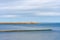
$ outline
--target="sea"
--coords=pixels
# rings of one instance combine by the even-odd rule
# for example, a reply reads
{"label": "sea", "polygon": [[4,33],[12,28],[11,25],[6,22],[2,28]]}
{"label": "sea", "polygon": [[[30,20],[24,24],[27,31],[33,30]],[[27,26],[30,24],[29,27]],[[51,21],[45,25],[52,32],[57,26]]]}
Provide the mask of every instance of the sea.
{"label": "sea", "polygon": [[52,29],[52,31],[36,31],[24,32],[0,32],[0,40],[60,40],[60,23],[41,23],[39,24],[0,24],[0,30],[27,30],[40,29]]}

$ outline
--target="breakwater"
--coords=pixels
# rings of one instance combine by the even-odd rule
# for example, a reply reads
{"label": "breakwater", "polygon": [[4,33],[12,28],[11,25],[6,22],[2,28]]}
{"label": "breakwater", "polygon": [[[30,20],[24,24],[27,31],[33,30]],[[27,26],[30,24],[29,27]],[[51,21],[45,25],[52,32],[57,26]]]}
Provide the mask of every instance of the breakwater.
{"label": "breakwater", "polygon": [[39,30],[0,30],[0,32],[24,32],[35,31],[52,31],[52,29],[41,29]]}

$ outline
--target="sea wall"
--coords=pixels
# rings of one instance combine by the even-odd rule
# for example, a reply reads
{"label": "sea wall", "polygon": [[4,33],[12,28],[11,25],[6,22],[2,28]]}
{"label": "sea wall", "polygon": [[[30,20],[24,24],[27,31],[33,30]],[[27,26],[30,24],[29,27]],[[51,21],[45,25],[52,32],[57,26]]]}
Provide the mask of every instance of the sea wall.
{"label": "sea wall", "polygon": [[24,32],[35,31],[52,31],[52,29],[41,29],[39,30],[0,30],[0,32]]}

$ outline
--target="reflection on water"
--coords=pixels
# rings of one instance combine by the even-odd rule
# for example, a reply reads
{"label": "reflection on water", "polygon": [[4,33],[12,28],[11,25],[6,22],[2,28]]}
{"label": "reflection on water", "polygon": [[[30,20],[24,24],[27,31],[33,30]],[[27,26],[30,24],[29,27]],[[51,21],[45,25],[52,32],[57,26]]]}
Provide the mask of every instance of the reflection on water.
{"label": "reflection on water", "polygon": [[59,39],[60,35],[60,32],[52,31],[37,31],[35,32],[0,32],[0,40],[60,40],[60,37]]}

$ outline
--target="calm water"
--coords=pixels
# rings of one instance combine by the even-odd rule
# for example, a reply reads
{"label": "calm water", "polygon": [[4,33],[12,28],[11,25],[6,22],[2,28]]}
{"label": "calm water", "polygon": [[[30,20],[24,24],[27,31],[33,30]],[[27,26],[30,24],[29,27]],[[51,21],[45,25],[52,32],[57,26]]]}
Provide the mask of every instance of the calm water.
{"label": "calm water", "polygon": [[25,29],[29,30],[27,29],[37,29],[46,28],[50,28],[54,30],[52,31],[40,31],[28,32],[0,32],[0,40],[60,40],[60,23],[44,23],[40,24],[33,24],[35,25],[30,24],[26,25],[28,24],[12,24],[14,25],[10,24],[6,25],[8,24],[0,24],[0,30],[7,30],[18,29],[22,30]]}

